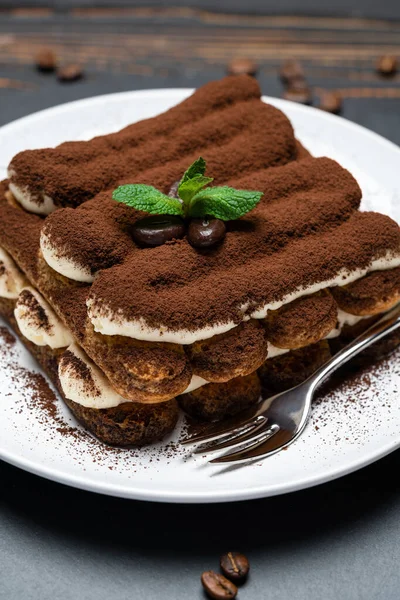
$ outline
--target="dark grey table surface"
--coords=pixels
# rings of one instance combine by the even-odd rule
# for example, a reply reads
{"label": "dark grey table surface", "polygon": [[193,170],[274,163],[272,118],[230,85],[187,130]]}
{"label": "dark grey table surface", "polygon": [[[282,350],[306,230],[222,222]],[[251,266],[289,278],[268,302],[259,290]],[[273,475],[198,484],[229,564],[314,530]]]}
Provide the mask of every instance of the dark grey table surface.
{"label": "dark grey table surface", "polygon": [[[320,487],[282,497],[229,505],[181,506],[142,503],[104,497],[69,488],[39,478],[0,462],[0,600],[117,600],[146,599],[184,600],[204,597],[198,580],[203,569],[217,568],[219,553],[232,549],[246,552],[253,568],[248,584],[240,590],[240,599],[319,600],[398,600],[400,596],[400,482],[400,451],[361,471]],[[25,5],[58,5],[59,13],[17,10],[13,2],[0,3],[13,9],[0,14],[0,124],[48,106],[99,93],[154,87],[196,86],[223,75],[225,60],[236,51],[218,39],[221,20],[170,9],[167,14],[75,13],[65,13],[68,2],[29,2]],[[235,19],[223,23],[223,28],[231,27],[240,54],[249,55],[247,40],[256,34],[267,38],[271,31],[280,32],[271,46],[253,42],[253,54],[260,64],[260,81],[264,92],[280,96],[282,89],[276,75],[277,63],[287,55],[287,33],[291,36],[292,51],[303,58],[311,85],[339,89],[344,96],[344,116],[367,126],[400,144],[399,77],[386,82],[378,79],[372,67],[377,54],[400,47],[400,24],[385,17],[400,17],[398,2],[381,3],[360,1],[347,8],[354,21],[332,18],[254,22]],[[87,78],[79,83],[61,86],[52,76],[39,75],[31,65],[34,50],[51,42],[64,60],[78,59],[86,65]],[[166,35],[173,46],[178,41],[183,22],[195,34],[178,53],[164,46],[162,52],[155,49],[154,39]],[[215,2],[214,7],[243,11],[243,3]],[[140,48],[127,50],[126,37],[140,35]],[[85,54],[85,39],[98,46],[96,59]],[[346,9],[344,2],[325,8],[325,16]],[[296,2],[281,2],[282,14],[292,9]],[[320,3],[309,1],[303,5],[321,13]],[[204,57],[198,49],[206,39],[208,50]],[[249,8],[255,13],[262,3],[249,2]],[[112,39],[114,60],[106,58]],[[93,6],[92,2],[74,2],[70,5]],[[350,55],[355,46],[362,50],[355,58]],[[358,15],[379,19],[364,22]]]}

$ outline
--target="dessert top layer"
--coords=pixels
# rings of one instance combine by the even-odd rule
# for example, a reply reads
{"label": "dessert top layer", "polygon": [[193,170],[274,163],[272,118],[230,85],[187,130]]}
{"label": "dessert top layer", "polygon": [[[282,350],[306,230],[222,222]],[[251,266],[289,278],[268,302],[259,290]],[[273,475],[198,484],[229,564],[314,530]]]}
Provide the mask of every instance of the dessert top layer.
{"label": "dessert top layer", "polygon": [[[105,317],[121,324],[139,320],[152,329],[183,330],[193,331],[228,323],[237,324],[265,304],[278,301],[295,290],[336,276],[338,271],[365,268],[372,259],[382,256],[398,245],[398,228],[388,218],[357,213],[362,192],[354,178],[334,161],[326,158],[308,158],[301,161],[293,161],[284,166],[256,171],[240,177],[229,178],[222,182],[240,189],[257,189],[265,193],[261,201],[253,211],[240,220],[229,224],[226,239],[220,247],[201,251],[193,249],[185,238],[154,249],[138,249],[130,234],[130,227],[144,214],[113,201],[107,191],[76,209],[60,209],[47,218],[42,229],[42,238],[58,252],[58,256],[67,258],[77,267],[92,273],[94,280],[89,297],[90,315],[99,331],[99,319]],[[165,166],[141,175],[147,184],[164,176]]]}

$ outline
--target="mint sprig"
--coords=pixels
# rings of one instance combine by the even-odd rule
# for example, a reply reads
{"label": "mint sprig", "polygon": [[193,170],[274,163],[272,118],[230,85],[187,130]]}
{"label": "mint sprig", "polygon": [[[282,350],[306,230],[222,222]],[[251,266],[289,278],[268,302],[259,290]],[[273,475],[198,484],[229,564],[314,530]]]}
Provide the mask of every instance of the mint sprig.
{"label": "mint sprig", "polygon": [[200,156],[185,172],[179,184],[177,191],[179,198],[175,199],[164,194],[152,186],[141,184],[129,184],[118,187],[113,193],[113,199],[142,211],[152,214],[163,214],[202,218],[210,216],[226,221],[238,219],[253,209],[261,199],[263,193],[257,191],[239,190],[226,186],[207,187],[214,179],[206,176],[205,177],[206,161]]}

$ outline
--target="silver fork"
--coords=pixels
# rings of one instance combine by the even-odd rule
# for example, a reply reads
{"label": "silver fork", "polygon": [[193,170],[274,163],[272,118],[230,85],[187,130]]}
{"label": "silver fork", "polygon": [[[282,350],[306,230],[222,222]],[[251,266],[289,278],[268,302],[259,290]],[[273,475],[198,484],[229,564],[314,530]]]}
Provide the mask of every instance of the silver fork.
{"label": "silver fork", "polygon": [[201,445],[192,454],[202,454],[219,451],[219,455],[209,463],[237,463],[264,458],[278,452],[293,443],[305,429],[310,415],[312,399],[316,390],[324,380],[336,370],[367,347],[391,333],[400,327],[400,303],[325,363],[303,383],[289,390],[269,398],[261,400],[256,406],[241,413],[234,418],[221,424],[212,425],[199,435],[194,435],[181,442],[185,445]]}

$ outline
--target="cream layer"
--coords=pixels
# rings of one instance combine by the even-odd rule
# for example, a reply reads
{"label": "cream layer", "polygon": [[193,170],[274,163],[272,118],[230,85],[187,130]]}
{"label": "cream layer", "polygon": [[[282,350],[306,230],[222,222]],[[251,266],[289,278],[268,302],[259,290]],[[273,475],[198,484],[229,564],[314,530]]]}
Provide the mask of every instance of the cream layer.
{"label": "cream layer", "polygon": [[40,238],[40,246],[43,257],[46,262],[53,270],[66,277],[75,281],[90,283],[94,281],[94,276],[88,267],[81,266],[70,258],[64,253],[62,248],[57,248],[51,243],[51,239],[42,232]]}
{"label": "cream layer", "polygon": [[102,409],[114,407],[129,401],[121,397],[111,386],[108,380],[97,366],[93,363],[79,346],[75,342],[68,347],[66,352],[61,357],[59,363],[58,372],[61,388],[66,398],[85,407],[96,409]]}
{"label": "cream layer", "polygon": [[72,335],[57,316],[48,303],[44,300],[43,296],[32,287],[25,287],[21,291],[18,297],[14,311],[14,315],[19,328],[22,334],[30,341],[38,346],[48,346],[53,349],[66,347],[72,343],[73,339]]}
{"label": "cream layer", "polygon": [[[41,199],[41,203],[37,203],[31,196],[27,188],[23,188],[10,181],[9,185],[9,189],[19,204],[28,212],[47,216],[57,208],[51,198],[44,193]],[[12,177],[13,172],[9,170],[8,176]]]}

